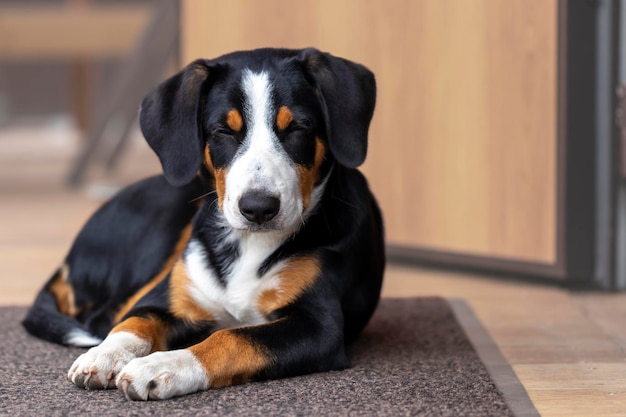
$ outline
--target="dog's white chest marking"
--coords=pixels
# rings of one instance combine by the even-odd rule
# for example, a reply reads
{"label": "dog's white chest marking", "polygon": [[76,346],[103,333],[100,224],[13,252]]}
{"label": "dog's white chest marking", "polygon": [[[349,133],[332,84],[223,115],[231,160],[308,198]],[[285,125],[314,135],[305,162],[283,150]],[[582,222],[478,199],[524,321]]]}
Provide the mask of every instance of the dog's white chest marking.
{"label": "dog's white chest marking", "polygon": [[265,291],[277,288],[280,283],[276,271],[280,270],[280,265],[274,266],[260,278],[257,271],[263,262],[282,242],[281,238],[272,233],[249,233],[239,239],[240,256],[235,260],[224,280],[226,284],[220,283],[215,273],[210,267],[202,245],[194,240],[190,241],[185,260],[187,272],[190,281],[188,290],[196,303],[214,316],[220,327],[229,327],[261,324],[266,322],[265,318],[259,311],[257,307],[258,296]]}

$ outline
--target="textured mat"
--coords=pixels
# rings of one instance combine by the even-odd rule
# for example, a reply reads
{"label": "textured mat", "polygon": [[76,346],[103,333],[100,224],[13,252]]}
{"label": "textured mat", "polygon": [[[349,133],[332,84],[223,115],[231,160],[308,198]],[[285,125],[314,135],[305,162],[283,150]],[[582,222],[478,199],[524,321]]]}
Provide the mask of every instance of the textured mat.
{"label": "textured mat", "polygon": [[[31,415],[60,416],[74,415],[159,416],[225,415],[234,416],[342,415],[437,416],[490,416],[537,415],[521,388],[521,398],[506,399],[492,378],[467,337],[455,314],[462,315],[461,321],[474,323],[471,327],[480,326],[466,305],[452,307],[447,301],[436,298],[384,299],[363,335],[351,348],[353,367],[345,371],[322,373],[281,380],[247,384],[199,393],[161,402],[127,402],[118,390],[100,391],[87,391],[76,388],[66,380],[67,369],[82,349],[60,347],[34,338],[26,334],[19,323],[27,309],[20,307],[0,307],[0,415],[26,416]],[[521,387],[512,372],[504,378],[506,391],[512,386]],[[483,339],[481,345],[489,344]]]}

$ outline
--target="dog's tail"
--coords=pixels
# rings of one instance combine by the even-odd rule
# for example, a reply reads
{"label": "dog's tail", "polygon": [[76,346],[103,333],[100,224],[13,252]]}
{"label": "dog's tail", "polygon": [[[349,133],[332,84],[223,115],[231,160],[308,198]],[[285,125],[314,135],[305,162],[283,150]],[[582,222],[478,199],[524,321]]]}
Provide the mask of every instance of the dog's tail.
{"label": "dog's tail", "polygon": [[66,314],[59,309],[59,303],[54,291],[54,286],[58,284],[63,278],[63,268],[59,268],[38,294],[32,307],[31,307],[22,323],[25,329],[32,335],[51,342],[69,346],[84,347],[90,347],[98,344],[103,340],[92,334],[75,318],[70,315]]}

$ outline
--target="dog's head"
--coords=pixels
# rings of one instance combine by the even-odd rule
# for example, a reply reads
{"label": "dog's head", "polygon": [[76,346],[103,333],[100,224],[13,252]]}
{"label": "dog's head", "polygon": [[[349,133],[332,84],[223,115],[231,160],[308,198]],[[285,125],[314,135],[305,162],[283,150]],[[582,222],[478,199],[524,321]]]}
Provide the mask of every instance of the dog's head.
{"label": "dog's head", "polygon": [[247,230],[294,230],[315,206],[321,195],[326,180],[335,162],[347,167],[356,167],[365,160],[369,125],[374,110],[376,90],[373,74],[363,66],[313,49],[297,50],[261,49],[229,54],[213,60],[197,60],[164,82],[146,96],[141,104],[140,123],[143,134],[160,159],[166,179],[173,185],[185,185],[195,177],[203,164],[214,180],[219,206],[232,228]]}

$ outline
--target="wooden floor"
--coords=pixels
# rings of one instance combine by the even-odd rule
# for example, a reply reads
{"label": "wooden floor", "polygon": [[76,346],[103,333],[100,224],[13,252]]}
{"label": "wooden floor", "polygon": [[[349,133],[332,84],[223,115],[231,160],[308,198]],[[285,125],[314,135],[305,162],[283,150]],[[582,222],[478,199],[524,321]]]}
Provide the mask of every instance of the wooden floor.
{"label": "wooden floor", "polygon": [[[384,292],[385,297],[440,296],[462,298],[468,302],[511,364],[542,416],[626,416],[626,294],[611,294],[580,292],[573,293],[555,286],[431,269],[410,269],[392,265],[387,270]],[[87,217],[100,204],[101,198],[93,198],[107,187],[91,187],[87,190],[70,191],[61,186],[62,177],[67,169],[69,153],[61,150],[48,150],[17,143],[0,129],[0,305],[25,305],[31,302],[35,293],[63,257],[73,237]],[[110,182],[125,182],[158,170],[156,160],[140,144],[125,159],[120,170]]]}

